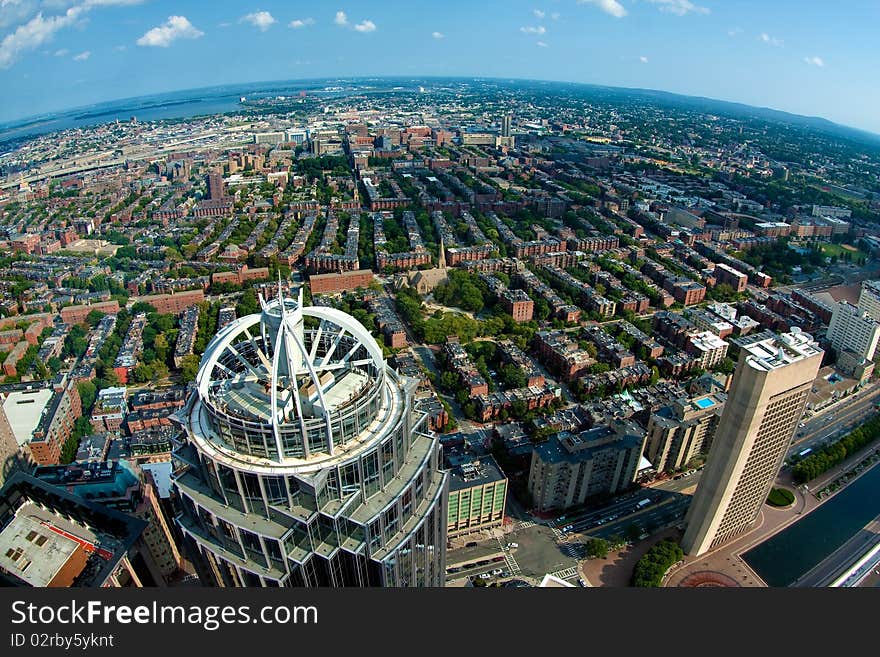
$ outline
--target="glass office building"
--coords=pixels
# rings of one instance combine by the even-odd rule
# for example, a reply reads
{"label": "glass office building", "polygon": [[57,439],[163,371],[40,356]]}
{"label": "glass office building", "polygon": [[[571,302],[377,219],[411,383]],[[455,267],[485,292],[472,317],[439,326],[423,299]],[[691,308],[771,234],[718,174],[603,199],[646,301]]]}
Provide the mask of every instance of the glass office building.
{"label": "glass office building", "polygon": [[202,580],[221,586],[440,586],[444,585],[448,486],[438,439],[426,428],[426,415],[414,409],[415,380],[396,374],[384,361],[380,347],[366,329],[351,316],[327,307],[304,307],[300,298],[281,297],[262,303],[262,312],[237,319],[221,329],[205,349],[193,392],[176,418],[185,428],[185,440],[175,451],[175,485],[182,509],[177,521]]}

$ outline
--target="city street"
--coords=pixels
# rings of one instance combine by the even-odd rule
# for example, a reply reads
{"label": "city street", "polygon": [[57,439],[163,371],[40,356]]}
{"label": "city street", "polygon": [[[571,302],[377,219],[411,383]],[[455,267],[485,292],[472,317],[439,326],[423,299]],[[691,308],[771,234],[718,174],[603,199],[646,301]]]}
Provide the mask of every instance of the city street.
{"label": "city street", "polygon": [[818,414],[803,422],[804,427],[799,428],[788,454],[788,459],[802,452],[806,449],[815,449],[830,439],[839,437],[855,427],[868,417],[877,412],[875,405],[880,394],[880,386],[873,385],[843,399],[833,407]]}

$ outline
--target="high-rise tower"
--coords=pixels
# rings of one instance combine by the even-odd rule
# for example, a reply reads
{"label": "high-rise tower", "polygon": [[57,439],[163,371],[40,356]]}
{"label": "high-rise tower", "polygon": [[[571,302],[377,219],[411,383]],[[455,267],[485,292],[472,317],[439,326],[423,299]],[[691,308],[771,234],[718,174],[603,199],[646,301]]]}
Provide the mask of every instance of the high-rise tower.
{"label": "high-rise tower", "polygon": [[183,510],[177,521],[203,580],[222,586],[443,586],[445,566],[448,482],[441,468],[440,441],[425,428],[426,415],[414,409],[413,396],[417,381],[396,374],[384,361],[381,348],[362,325],[345,313],[326,307],[303,307],[300,300],[282,296],[262,304],[262,312],[235,320],[220,330],[205,350],[194,390],[178,417],[186,431],[186,442],[175,451],[175,485]]}
{"label": "high-rise tower", "polygon": [[770,491],[803,413],[808,395],[821,363],[823,354],[809,335],[793,328],[792,332],[763,340],[743,347],[728,398],[699,484],[687,515],[687,527],[681,544],[686,553],[697,555],[706,552],[744,532],[756,518]]}
{"label": "high-rise tower", "polygon": [[512,118],[510,114],[506,114],[502,116],[501,123],[501,137],[511,137],[511,126]]}

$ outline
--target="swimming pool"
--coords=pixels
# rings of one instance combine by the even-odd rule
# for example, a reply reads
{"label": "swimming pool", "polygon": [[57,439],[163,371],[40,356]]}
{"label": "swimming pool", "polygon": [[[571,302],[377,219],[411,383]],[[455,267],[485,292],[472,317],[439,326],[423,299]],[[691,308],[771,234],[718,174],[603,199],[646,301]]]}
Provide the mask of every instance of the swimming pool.
{"label": "swimming pool", "polygon": [[715,403],[714,401],[708,398],[702,398],[694,401],[698,408],[702,409],[706,409],[714,405]]}

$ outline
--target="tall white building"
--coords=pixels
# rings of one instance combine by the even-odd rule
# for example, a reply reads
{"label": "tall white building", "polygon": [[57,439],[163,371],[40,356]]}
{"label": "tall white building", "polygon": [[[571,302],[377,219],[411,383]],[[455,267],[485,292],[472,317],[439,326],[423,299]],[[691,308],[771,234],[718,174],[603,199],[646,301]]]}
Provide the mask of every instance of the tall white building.
{"label": "tall white building", "polygon": [[880,281],[863,281],[858,306],[862,310],[866,312],[876,321],[880,321]]}
{"label": "tall white building", "polygon": [[837,352],[850,351],[863,360],[873,360],[880,336],[880,324],[865,310],[842,300],[835,309],[830,322],[827,337],[830,344]]}
{"label": "tall white building", "polygon": [[791,333],[779,335],[743,347],[728,398],[709,452],[706,465],[686,518],[687,526],[681,545],[686,553],[696,555],[709,551],[745,532],[756,518],[770,491],[804,410],[808,395],[821,363],[823,353],[809,335],[793,329]]}

